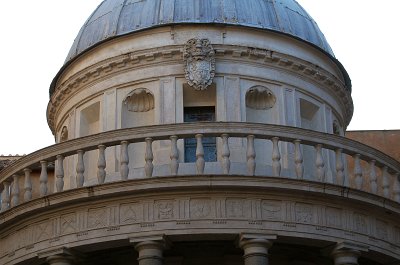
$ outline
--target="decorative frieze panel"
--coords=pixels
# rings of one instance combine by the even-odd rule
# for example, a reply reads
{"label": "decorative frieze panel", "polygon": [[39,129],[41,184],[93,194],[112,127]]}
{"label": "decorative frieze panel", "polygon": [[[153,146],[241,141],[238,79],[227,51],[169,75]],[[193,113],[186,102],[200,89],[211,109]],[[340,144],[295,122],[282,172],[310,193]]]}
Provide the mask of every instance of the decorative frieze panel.
{"label": "decorative frieze panel", "polygon": [[2,256],[12,257],[20,252],[34,252],[39,251],[38,247],[55,246],[69,242],[78,244],[86,239],[124,236],[127,232],[134,233],[175,230],[182,228],[187,229],[216,229],[220,231],[225,228],[231,231],[264,228],[273,229],[278,226],[277,235],[282,232],[284,236],[306,234],[310,237],[329,237],[330,232],[335,231],[335,237],[342,237],[366,244],[384,244],[388,242],[396,248],[400,245],[400,229],[393,221],[366,215],[353,211],[349,208],[302,200],[278,200],[274,198],[263,197],[233,196],[225,197],[216,195],[207,197],[202,196],[182,197],[171,195],[170,197],[154,200],[142,200],[138,198],[134,201],[125,200],[118,204],[100,203],[94,207],[79,207],[76,211],[62,212],[58,215],[54,213],[51,218],[27,224],[18,230],[10,231],[8,235],[0,239],[0,264]]}
{"label": "decorative frieze panel", "polygon": [[295,210],[296,222],[298,223],[311,224],[315,223],[314,219],[315,217],[314,206],[310,204],[298,203],[296,203]]}
{"label": "decorative frieze panel", "polygon": [[342,228],[342,221],[343,219],[342,214],[342,210],[338,208],[328,207],[326,209],[326,226],[331,227],[338,228]]}
{"label": "decorative frieze panel", "polygon": [[389,239],[388,226],[388,224],[384,221],[377,219],[376,222],[376,236],[378,239],[387,240]]}
{"label": "decorative frieze panel", "polygon": [[175,208],[174,201],[172,200],[164,200],[162,201],[156,201],[155,204],[155,215],[157,220],[169,220],[174,219],[174,218],[176,215],[174,209]]}
{"label": "decorative frieze panel", "polygon": [[124,204],[120,205],[120,214],[119,218],[120,222],[121,225],[130,224],[131,224],[142,221],[143,219],[143,206],[139,203],[130,203],[128,204]]}
{"label": "decorative frieze panel", "polygon": [[46,220],[35,225],[34,234],[34,242],[38,242],[42,241],[47,240],[53,237],[54,233],[53,224],[54,223],[49,220]]}
{"label": "decorative frieze panel", "polygon": [[368,218],[366,215],[358,213],[354,213],[353,216],[353,231],[364,234],[367,234],[368,232]]}
{"label": "decorative frieze panel", "polygon": [[264,200],[261,202],[262,218],[264,220],[272,220],[281,221],[283,217],[283,209],[282,202],[276,201]]}
{"label": "decorative frieze panel", "polygon": [[99,208],[89,209],[88,213],[88,217],[87,219],[88,221],[87,226],[89,229],[93,229],[107,227],[107,226],[109,222],[108,217],[109,219],[109,208],[103,207],[101,208]]}
{"label": "decorative frieze panel", "polygon": [[190,200],[190,218],[195,219],[208,219],[213,217],[212,212],[212,200],[210,199],[192,199],[194,200]]}
{"label": "decorative frieze panel", "polygon": [[62,215],[60,219],[61,223],[60,228],[61,229],[60,233],[63,234],[69,234],[77,232],[78,228],[77,217],[75,213],[71,213],[71,214]]}

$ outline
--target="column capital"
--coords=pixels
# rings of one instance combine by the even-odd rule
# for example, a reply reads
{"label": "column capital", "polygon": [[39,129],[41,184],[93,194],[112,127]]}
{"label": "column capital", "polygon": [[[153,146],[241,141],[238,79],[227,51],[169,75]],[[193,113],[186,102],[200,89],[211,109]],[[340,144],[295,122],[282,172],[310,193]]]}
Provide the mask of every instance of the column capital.
{"label": "column capital", "polygon": [[331,252],[331,256],[332,255],[334,259],[335,265],[357,265],[358,263],[358,259],[361,255],[361,252],[366,252],[368,251],[368,247],[358,244],[350,242],[340,242],[335,246]]}
{"label": "column capital", "polygon": [[245,248],[247,244],[257,244],[262,245],[267,248],[271,247],[272,243],[272,241],[277,239],[277,235],[272,235],[253,233],[241,233],[239,236],[238,242],[238,246],[241,248]]}
{"label": "column capital", "polygon": [[152,245],[155,247],[162,249],[167,249],[171,244],[167,237],[164,235],[155,235],[151,236],[135,237],[129,238],[130,243],[134,245],[135,249],[142,248],[146,246],[150,246]]}
{"label": "column capital", "polygon": [[163,257],[163,250],[167,248],[169,244],[166,239],[165,235],[153,235],[155,236],[150,236],[130,238],[130,243],[132,243],[138,252],[138,259],[139,265],[162,265]]}
{"label": "column capital", "polygon": [[46,261],[51,265],[72,265],[74,261],[74,257],[69,255],[53,255],[55,256],[50,256],[46,258]]}
{"label": "column capital", "polygon": [[269,249],[272,245],[272,240],[274,240],[278,237],[275,235],[271,235],[251,233],[243,233],[239,235],[238,246],[243,249],[244,254],[243,257],[246,265],[268,265],[268,253]]}

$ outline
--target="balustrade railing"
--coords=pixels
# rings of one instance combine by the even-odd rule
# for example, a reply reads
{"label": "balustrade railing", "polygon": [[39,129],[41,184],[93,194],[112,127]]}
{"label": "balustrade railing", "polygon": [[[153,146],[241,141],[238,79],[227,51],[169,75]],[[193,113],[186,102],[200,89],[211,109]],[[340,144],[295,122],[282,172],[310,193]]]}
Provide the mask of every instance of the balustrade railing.
{"label": "balustrade railing", "polygon": [[[36,198],[33,194],[34,183],[32,179],[32,171],[40,168],[40,175],[37,189],[39,197],[47,196],[51,190],[61,193],[64,189],[64,164],[67,157],[76,156],[76,188],[86,186],[85,171],[89,167],[96,166],[98,185],[107,182],[106,149],[113,146],[120,146],[120,154],[118,158],[120,179],[125,182],[129,177],[129,145],[133,143],[145,143],[145,150],[143,161],[144,174],[142,178],[151,178],[155,169],[153,147],[155,141],[170,141],[170,175],[179,175],[180,162],[178,140],[186,138],[195,138],[197,143],[195,168],[197,174],[204,174],[205,168],[204,150],[202,141],[204,137],[220,137],[222,143],[218,146],[220,156],[219,160],[222,174],[231,174],[231,152],[229,138],[242,138],[247,145],[244,149],[243,163],[247,169],[246,174],[250,176],[255,175],[257,166],[255,140],[271,141],[272,147],[270,151],[271,161],[264,161],[272,167],[269,173],[265,172],[264,176],[279,177],[293,177],[306,182],[303,146],[313,146],[315,151],[313,156],[314,174],[312,181],[327,182],[327,171],[333,169],[337,185],[342,186],[346,185],[351,188],[361,190],[382,196],[400,203],[400,163],[392,158],[377,150],[355,141],[342,137],[293,127],[248,123],[218,122],[202,122],[151,126],[117,130],[79,138],[51,146],[25,156],[0,172],[1,213],[22,203]],[[84,153],[94,150],[98,151],[97,165],[85,165]],[[48,163],[56,162],[56,170],[52,176],[53,180],[49,181]],[[292,176],[284,175],[282,159],[284,155],[287,159],[286,172],[293,172]],[[335,159],[331,169],[327,169],[327,163],[330,158]],[[48,184],[53,182],[54,188],[50,188]],[[284,144],[292,147],[283,149]],[[353,164],[351,169],[348,164]],[[347,163],[351,157],[351,163]]]}

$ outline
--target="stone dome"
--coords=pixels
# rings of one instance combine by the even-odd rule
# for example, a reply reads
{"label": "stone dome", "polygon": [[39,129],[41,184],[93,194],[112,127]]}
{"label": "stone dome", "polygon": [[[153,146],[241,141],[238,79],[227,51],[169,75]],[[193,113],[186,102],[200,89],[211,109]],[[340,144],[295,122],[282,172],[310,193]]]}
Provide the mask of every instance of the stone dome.
{"label": "stone dome", "polygon": [[67,57],[66,62],[94,46],[106,40],[138,31],[165,25],[188,24],[213,24],[234,25],[268,30],[289,35],[313,45],[321,49],[333,57],[333,53],[327,41],[315,22],[299,4],[294,0],[204,0],[200,1],[180,0],[104,0],[91,15],[81,29],[73,44]]}

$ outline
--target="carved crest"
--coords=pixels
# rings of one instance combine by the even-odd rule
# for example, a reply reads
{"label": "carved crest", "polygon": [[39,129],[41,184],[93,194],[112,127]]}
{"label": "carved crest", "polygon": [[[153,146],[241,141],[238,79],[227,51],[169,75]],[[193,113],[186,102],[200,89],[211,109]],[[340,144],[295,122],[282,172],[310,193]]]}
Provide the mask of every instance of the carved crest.
{"label": "carved crest", "polygon": [[190,86],[194,87],[195,90],[206,90],[208,86],[212,83],[215,72],[215,53],[208,39],[203,39],[193,38],[188,41],[185,46],[184,52],[185,68],[185,76],[187,81]]}

